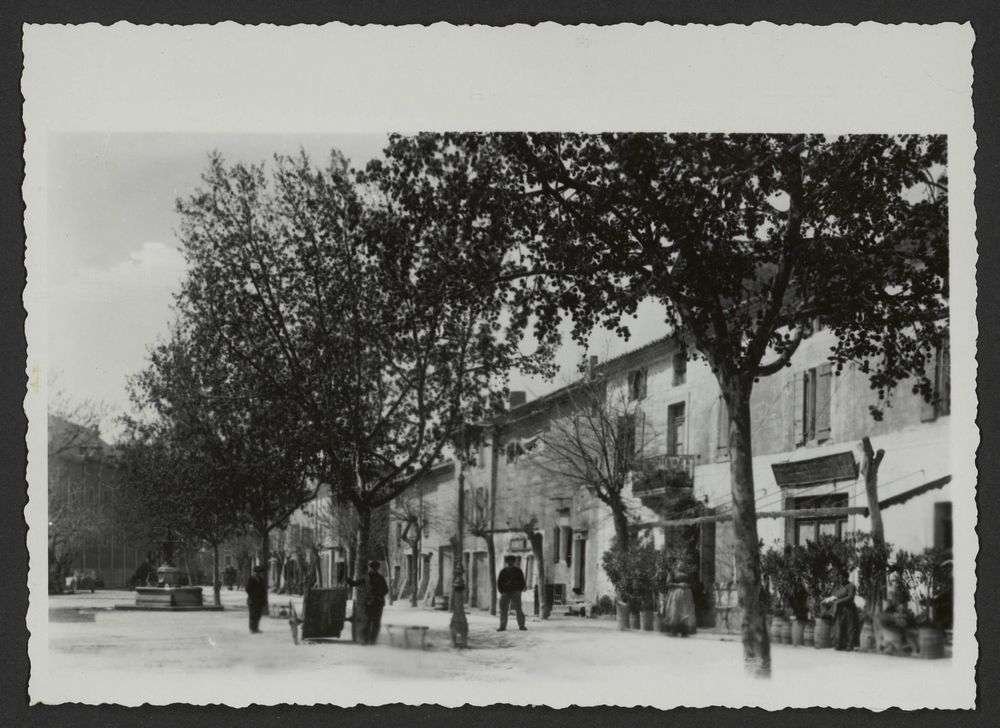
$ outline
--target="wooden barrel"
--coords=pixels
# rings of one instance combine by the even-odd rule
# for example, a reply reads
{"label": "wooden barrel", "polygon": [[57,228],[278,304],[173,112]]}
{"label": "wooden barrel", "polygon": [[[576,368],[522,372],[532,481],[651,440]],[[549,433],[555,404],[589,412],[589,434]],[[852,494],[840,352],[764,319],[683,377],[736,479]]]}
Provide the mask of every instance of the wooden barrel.
{"label": "wooden barrel", "polygon": [[792,644],[791,625],[788,619],[783,619],[781,627],[780,636],[781,642],[784,644]]}
{"label": "wooden barrel", "polygon": [[920,627],[918,631],[919,657],[926,659],[936,659],[944,657],[944,630],[934,627]]}
{"label": "wooden barrel", "polygon": [[803,635],[803,644],[806,646],[814,646],[814,634],[815,628],[812,621],[808,621],[804,624]]}
{"label": "wooden barrel", "polygon": [[870,622],[865,622],[861,628],[859,638],[859,650],[863,652],[871,652],[875,651],[875,636],[874,631]]}
{"label": "wooden barrel", "polygon": [[814,640],[814,647],[818,649],[828,648],[832,647],[832,636],[831,621],[820,618],[815,621]]}
{"label": "wooden barrel", "polygon": [[629,606],[620,602],[616,604],[616,611],[617,625],[619,630],[629,630]]}
{"label": "wooden barrel", "polygon": [[804,642],[805,625],[802,619],[793,618],[791,622],[791,644],[794,646],[802,646]]}
{"label": "wooden barrel", "polygon": [[641,613],[641,626],[643,631],[653,631],[654,616],[655,612],[651,610],[643,610]]}
{"label": "wooden barrel", "polygon": [[780,643],[781,639],[781,629],[782,617],[774,616],[771,621],[769,634],[772,644]]}

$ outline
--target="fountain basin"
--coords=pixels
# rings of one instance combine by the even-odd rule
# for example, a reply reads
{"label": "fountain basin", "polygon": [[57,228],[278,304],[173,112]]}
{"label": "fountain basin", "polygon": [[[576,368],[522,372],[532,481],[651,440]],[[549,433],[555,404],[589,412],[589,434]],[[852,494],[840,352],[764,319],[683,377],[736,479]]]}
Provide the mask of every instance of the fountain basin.
{"label": "fountain basin", "polygon": [[222,610],[221,606],[208,606],[204,604],[202,587],[180,586],[181,574],[179,569],[169,566],[161,566],[157,571],[157,586],[137,587],[135,606],[116,606],[116,609],[141,610],[171,610],[175,611],[196,610]]}
{"label": "fountain basin", "polygon": [[136,606],[150,608],[199,607],[203,607],[203,593],[201,587],[136,587]]}

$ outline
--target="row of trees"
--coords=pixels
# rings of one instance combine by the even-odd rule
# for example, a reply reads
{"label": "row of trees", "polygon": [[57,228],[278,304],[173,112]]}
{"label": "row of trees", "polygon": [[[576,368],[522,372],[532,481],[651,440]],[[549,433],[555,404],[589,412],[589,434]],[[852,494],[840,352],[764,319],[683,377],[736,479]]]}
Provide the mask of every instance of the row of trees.
{"label": "row of trees", "polygon": [[[134,383],[138,415],[131,420],[132,442],[158,466],[148,469],[152,491],[175,488],[192,510],[239,514],[234,525],[251,526],[263,539],[323,481],[357,510],[360,560],[367,558],[372,510],[390,502],[443,455],[463,452],[465,428],[498,410],[509,370],[546,371],[565,319],[580,343],[599,325],[629,337],[628,320],[642,300],[657,300],[665,310],[664,333],[711,366],[729,409],[731,468],[739,592],[745,610],[744,655],[751,670],[767,675],[771,662],[763,609],[751,462],[750,397],[755,381],[788,365],[799,343],[817,318],[836,333],[835,366],[857,362],[883,400],[901,379],[918,372],[945,333],[948,275],[946,144],[942,137],[876,135],[553,134],[428,134],[391,137],[383,158],[356,172],[336,152],[323,170],[304,157],[276,159],[273,172],[212,157],[200,191],[179,203],[181,247],[189,265],[171,338],[154,349],[149,369]],[[931,382],[920,376],[917,389],[932,397]],[[204,533],[226,534],[214,520]]]}

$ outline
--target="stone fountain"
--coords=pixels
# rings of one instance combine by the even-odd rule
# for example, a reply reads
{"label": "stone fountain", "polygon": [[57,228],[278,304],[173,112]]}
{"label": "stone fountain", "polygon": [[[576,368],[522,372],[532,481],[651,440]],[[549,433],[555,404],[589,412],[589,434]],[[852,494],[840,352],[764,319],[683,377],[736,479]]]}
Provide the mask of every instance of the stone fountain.
{"label": "stone fountain", "polygon": [[162,566],[157,569],[157,586],[136,587],[136,607],[148,609],[195,608],[203,608],[203,595],[201,587],[189,586],[180,586],[181,570],[172,566]]}

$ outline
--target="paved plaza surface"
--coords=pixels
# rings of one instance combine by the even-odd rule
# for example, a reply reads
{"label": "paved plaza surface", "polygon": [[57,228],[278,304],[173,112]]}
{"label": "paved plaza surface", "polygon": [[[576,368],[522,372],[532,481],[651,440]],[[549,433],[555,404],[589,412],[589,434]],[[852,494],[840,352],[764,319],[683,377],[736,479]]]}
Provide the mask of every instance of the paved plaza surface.
{"label": "paved plaza surface", "polygon": [[[32,699],[47,703],[69,702],[278,704],[283,703],[381,704],[390,703],[461,705],[499,703],[568,705],[647,705],[665,708],[683,705],[864,706],[879,709],[905,704],[949,705],[961,702],[966,695],[953,686],[972,681],[958,674],[957,659],[930,661],[779,645],[773,646],[773,677],[768,681],[747,679],[742,670],[738,638],[704,633],[685,639],[647,632],[617,630],[614,620],[557,616],[545,621],[529,616],[526,631],[518,631],[512,617],[505,633],[496,632],[497,619],[478,609],[469,610],[469,649],[453,649],[447,632],[451,614],[401,602],[386,606],[383,623],[429,626],[426,651],[391,647],[384,632],[377,646],[366,647],[349,642],[349,625],[340,641],[295,645],[286,619],[264,618],[260,635],[249,635],[242,593],[223,591],[224,611],[174,612],[114,611],[114,604],[134,604],[131,592],[105,592],[49,597],[48,635],[36,635],[50,645],[32,665]],[[93,610],[94,621],[67,621],[80,609]],[[289,596],[271,595],[272,603],[288,604]]]}

